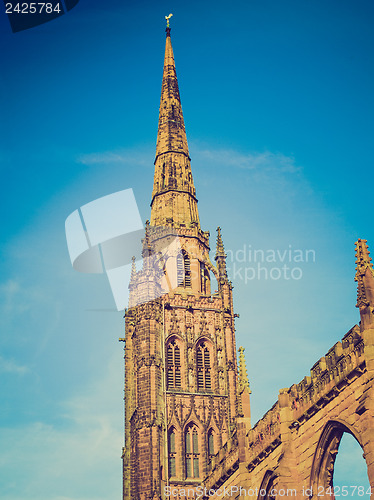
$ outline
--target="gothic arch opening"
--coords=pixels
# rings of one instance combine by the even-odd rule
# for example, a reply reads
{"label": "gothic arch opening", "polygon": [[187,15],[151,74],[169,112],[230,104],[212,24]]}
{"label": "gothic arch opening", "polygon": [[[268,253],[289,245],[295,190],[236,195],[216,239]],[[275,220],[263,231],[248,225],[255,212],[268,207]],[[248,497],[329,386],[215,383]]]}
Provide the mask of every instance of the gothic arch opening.
{"label": "gothic arch opening", "polygon": [[198,479],[200,475],[200,465],[201,442],[198,427],[193,423],[191,423],[186,427],[184,437],[185,435],[185,475],[186,479]]}
{"label": "gothic arch opening", "polygon": [[206,295],[210,295],[211,288],[210,285],[210,273],[208,267],[202,262],[200,262],[200,290],[202,294]]}
{"label": "gothic arch opening", "polygon": [[275,500],[275,489],[277,476],[274,471],[269,469],[266,472],[262,481],[257,499],[258,500]]}
{"label": "gothic arch opening", "polygon": [[183,359],[182,347],[180,343],[174,336],[167,342],[166,349],[166,373],[167,389],[180,389],[182,386],[182,363]]}
{"label": "gothic arch opening", "polygon": [[197,373],[197,380],[198,392],[211,392],[212,388],[212,361],[213,363],[212,355],[212,351],[210,343],[204,340],[202,340],[197,344],[196,349]]}
{"label": "gothic arch opening", "polygon": [[174,427],[173,427],[169,429],[168,434],[168,474],[169,478],[177,476],[176,475],[176,431]]}
{"label": "gothic arch opening", "polygon": [[179,286],[186,288],[191,288],[191,263],[190,258],[186,251],[183,250],[177,254],[177,282]]}
{"label": "gothic arch opening", "polygon": [[215,455],[215,451],[217,447],[215,444],[215,434],[213,429],[212,428],[208,431],[207,438],[207,446],[208,454],[209,458],[210,458]]}
{"label": "gothic arch opening", "polygon": [[340,496],[344,496],[346,490],[350,499],[369,498],[371,495],[366,495],[369,490],[370,486],[365,458],[361,447],[355,438],[350,433],[344,433],[341,440],[338,453],[335,461],[334,468],[333,483],[335,488]]}
{"label": "gothic arch opening", "polygon": [[312,489],[313,494],[312,498],[321,499],[325,498],[331,500],[331,495],[334,485],[334,470],[335,462],[343,435],[346,433],[351,435],[362,449],[362,445],[359,436],[352,427],[338,420],[330,420],[325,426],[317,445],[313,460],[310,485]]}
{"label": "gothic arch opening", "polygon": [[212,269],[212,271],[210,274],[210,280],[211,294],[213,295],[218,294],[219,287],[217,278],[216,274]]}

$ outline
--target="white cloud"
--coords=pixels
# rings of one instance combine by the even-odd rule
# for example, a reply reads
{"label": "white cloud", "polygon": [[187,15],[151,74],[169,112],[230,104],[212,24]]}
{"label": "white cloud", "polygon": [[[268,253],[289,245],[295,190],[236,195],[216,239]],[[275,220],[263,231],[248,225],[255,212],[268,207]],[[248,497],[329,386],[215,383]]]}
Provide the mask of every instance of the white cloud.
{"label": "white cloud", "polygon": [[232,167],[249,170],[263,170],[270,171],[274,170],[289,173],[294,173],[300,171],[302,167],[296,166],[294,157],[285,155],[282,153],[276,153],[268,151],[262,152],[241,153],[231,149],[205,149],[198,146],[196,152],[199,156],[199,159],[204,160],[204,159],[226,165],[228,167]]}
{"label": "white cloud", "polygon": [[127,165],[136,165],[144,167],[148,167],[153,164],[151,160],[154,154],[153,147],[148,153],[149,146],[139,148],[139,150],[127,149],[123,149],[112,151],[96,152],[82,155],[77,158],[78,163],[81,163],[85,165],[103,165],[101,164],[112,165],[120,164]]}
{"label": "white cloud", "polygon": [[17,364],[16,360],[10,359],[6,359],[2,356],[0,354],[0,373],[10,373],[22,375],[28,371],[28,367]]}
{"label": "white cloud", "polygon": [[[300,171],[301,167],[297,166],[293,156],[288,156],[279,152],[274,153],[269,151],[243,153],[227,148],[205,148],[196,143],[191,142],[191,147],[195,156],[202,160],[212,161],[225,164],[228,167],[232,167],[250,170],[254,169],[269,170],[275,170],[283,172],[292,173]],[[77,159],[78,162],[86,165],[109,164],[139,165],[149,167],[150,161],[154,154],[154,147],[147,146],[146,148],[141,148],[137,151],[131,149],[99,152],[82,155]]]}

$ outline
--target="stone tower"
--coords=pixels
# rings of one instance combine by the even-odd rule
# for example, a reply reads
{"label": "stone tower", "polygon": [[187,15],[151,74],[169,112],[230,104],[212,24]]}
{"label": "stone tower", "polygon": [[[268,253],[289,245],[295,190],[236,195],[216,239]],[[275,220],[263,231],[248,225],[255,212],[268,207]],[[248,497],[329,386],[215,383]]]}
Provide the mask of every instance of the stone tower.
{"label": "stone tower", "polygon": [[[143,268],[137,272],[134,261],[131,278],[129,306],[125,315],[125,446],[123,456],[124,500],[142,500],[165,498],[166,487],[180,488],[193,488],[201,484],[207,473],[210,460],[225,444],[234,432],[249,426],[249,389],[243,353],[241,349],[238,368],[236,353],[232,287],[226,272],[226,258],[220,228],[217,229],[215,265],[210,260],[209,232],[201,230],[196,197],[169,28],[166,28],[166,41],[151,209],[151,221],[146,226],[146,233],[143,242]],[[177,286],[167,293],[161,293],[158,278],[163,268],[156,265],[157,256],[154,247],[157,242],[176,236],[179,240],[180,250],[176,258]],[[218,290],[211,291],[211,282],[215,278]]]}

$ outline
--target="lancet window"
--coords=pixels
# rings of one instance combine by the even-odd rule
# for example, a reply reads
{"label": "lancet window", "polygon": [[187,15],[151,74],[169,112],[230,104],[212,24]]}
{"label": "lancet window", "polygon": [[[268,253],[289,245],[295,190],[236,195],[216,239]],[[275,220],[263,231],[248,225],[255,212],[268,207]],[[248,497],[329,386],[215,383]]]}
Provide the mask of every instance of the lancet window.
{"label": "lancet window", "polygon": [[209,349],[207,343],[203,342],[198,345],[197,350],[197,372],[198,390],[201,391],[207,390],[211,390],[211,358]]}
{"label": "lancet window", "polygon": [[191,267],[189,255],[184,251],[177,256],[177,274],[178,286],[182,286],[186,288],[191,288]]}
{"label": "lancet window", "polygon": [[208,454],[209,456],[213,456],[215,454],[214,449],[214,434],[212,429],[210,429],[208,433]]}
{"label": "lancet window", "polygon": [[173,428],[169,431],[168,436],[168,471],[169,477],[175,477],[176,475],[176,443],[175,445],[176,436],[175,429]]}
{"label": "lancet window", "polygon": [[176,341],[173,340],[167,344],[167,385],[168,389],[179,388],[181,387],[181,360],[180,349]]}
{"label": "lancet window", "polygon": [[186,478],[199,478],[199,455],[200,457],[199,448],[199,436],[197,428],[195,425],[192,425],[187,428],[185,435],[185,460],[186,474]]}

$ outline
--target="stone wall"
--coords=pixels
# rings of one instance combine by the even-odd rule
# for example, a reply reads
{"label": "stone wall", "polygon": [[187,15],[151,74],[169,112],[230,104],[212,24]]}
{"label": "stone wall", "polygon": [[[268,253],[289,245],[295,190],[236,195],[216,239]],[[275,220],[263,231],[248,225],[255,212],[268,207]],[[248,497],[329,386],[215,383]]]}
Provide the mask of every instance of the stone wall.
{"label": "stone wall", "polygon": [[[320,359],[301,382],[279,392],[278,401],[252,429],[247,422],[239,422],[236,433],[222,450],[211,461],[209,474],[204,482],[205,498],[218,499],[224,495],[228,498],[281,498],[285,496],[296,498],[333,498],[324,494],[332,482],[334,463],[343,432],[351,433],[362,447],[367,465],[370,484],[374,489],[373,416],[373,375],[367,367],[372,365],[372,347],[374,331],[368,330],[361,332],[359,327],[355,326]],[[275,494],[282,490],[283,495]]]}

